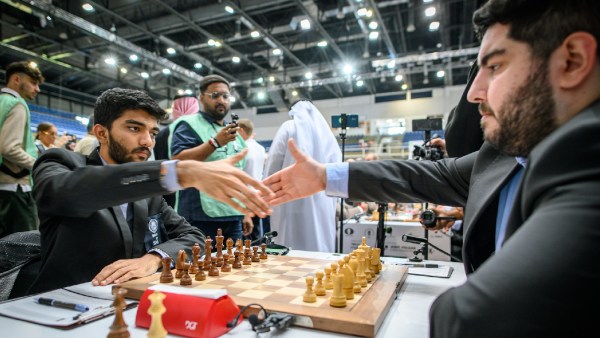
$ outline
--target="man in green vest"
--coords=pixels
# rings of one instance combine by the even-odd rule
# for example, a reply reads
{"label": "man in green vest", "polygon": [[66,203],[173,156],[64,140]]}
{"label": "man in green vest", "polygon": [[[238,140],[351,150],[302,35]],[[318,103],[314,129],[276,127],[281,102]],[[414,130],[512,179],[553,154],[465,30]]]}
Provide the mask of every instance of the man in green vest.
{"label": "man in green vest", "polygon": [[[246,148],[246,144],[238,132],[239,127],[235,121],[226,122],[225,118],[230,109],[230,101],[231,95],[229,82],[221,76],[215,75],[208,75],[200,83],[200,93],[199,100],[204,109],[196,114],[182,116],[170,125],[169,146],[170,155],[172,159],[184,160],[215,161],[230,157]],[[180,215],[184,216],[188,222],[199,228],[208,236],[216,237],[218,227],[223,230],[223,236],[235,240],[249,235],[252,231],[252,224],[245,223],[242,230],[242,221],[245,217],[234,209],[223,203],[215,200],[194,188],[188,188],[177,193],[176,209]],[[245,167],[245,159],[236,164],[240,169]]]}
{"label": "man in green vest", "polygon": [[35,63],[22,61],[9,64],[6,70],[6,86],[0,90],[0,237],[17,232],[37,229],[38,222],[36,206],[31,193],[31,187],[30,172],[37,157],[37,153],[30,127],[30,112],[26,101],[35,98],[40,91],[39,85],[44,81],[44,77]]}

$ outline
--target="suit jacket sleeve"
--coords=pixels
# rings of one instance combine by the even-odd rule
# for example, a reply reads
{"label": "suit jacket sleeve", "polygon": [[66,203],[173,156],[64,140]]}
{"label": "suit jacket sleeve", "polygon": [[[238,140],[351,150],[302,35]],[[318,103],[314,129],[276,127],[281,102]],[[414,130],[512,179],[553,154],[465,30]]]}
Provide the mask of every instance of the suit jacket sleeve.
{"label": "suit jacket sleeve", "polygon": [[349,198],[353,200],[361,200],[374,201],[382,203],[393,202],[407,203],[412,202],[430,202],[438,204],[453,206],[465,206],[467,198],[471,173],[477,152],[461,158],[446,159],[437,161],[390,160],[349,163]]}
{"label": "suit jacket sleeve", "polygon": [[197,242],[201,248],[200,256],[204,253],[205,245],[205,236],[199,228],[192,226],[181,216],[165,202],[163,198],[158,198],[155,200],[160,201],[161,207],[162,218],[166,228],[169,240],[156,246],[159,249],[163,251],[173,258],[177,257],[178,251],[183,248],[186,250],[188,257],[191,257],[191,247]]}

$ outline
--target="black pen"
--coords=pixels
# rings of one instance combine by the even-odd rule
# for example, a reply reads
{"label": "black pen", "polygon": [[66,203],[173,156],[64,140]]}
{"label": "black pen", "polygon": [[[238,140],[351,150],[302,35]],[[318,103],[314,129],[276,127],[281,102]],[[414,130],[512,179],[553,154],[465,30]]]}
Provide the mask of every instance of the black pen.
{"label": "black pen", "polygon": [[89,307],[85,305],[81,304],[69,303],[47,298],[39,297],[41,298],[35,298],[35,301],[40,304],[55,307],[74,310],[77,311],[81,312],[85,312],[89,310]]}
{"label": "black pen", "polygon": [[403,264],[401,265],[409,267],[424,268],[437,268],[441,267],[437,264]]}

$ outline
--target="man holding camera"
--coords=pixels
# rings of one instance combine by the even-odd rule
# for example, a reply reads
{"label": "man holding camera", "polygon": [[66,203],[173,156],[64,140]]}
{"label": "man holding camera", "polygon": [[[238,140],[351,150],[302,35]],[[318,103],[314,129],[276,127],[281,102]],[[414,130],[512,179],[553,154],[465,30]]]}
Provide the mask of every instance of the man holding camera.
{"label": "man holding camera", "polygon": [[[169,125],[170,130],[169,141],[169,150],[171,159],[188,160],[194,160],[210,162],[228,158],[240,152],[247,147],[243,139],[238,133],[237,117],[232,113],[232,122],[226,123],[225,118],[230,110],[230,100],[231,96],[229,82],[221,76],[215,75],[208,75],[200,83],[200,92],[199,100],[204,109],[197,114],[182,116]],[[229,206],[210,197],[194,188],[188,188],[177,193],[176,208],[179,214],[183,216],[193,225],[199,228],[208,236],[215,237],[219,228],[223,229],[223,236],[236,240],[248,235],[252,232],[252,224],[245,223],[242,230],[242,222],[244,216]],[[245,168],[245,159],[235,165],[240,168]]]}

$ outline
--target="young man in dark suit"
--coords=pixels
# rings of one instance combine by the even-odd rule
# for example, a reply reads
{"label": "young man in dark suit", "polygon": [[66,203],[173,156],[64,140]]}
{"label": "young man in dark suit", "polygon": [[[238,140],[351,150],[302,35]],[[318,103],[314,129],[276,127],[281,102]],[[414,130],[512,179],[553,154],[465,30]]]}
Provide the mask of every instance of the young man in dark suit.
{"label": "young man in dark suit", "polygon": [[[244,152],[226,160],[208,163],[197,161],[147,161],[159,130],[158,122],[166,113],[143,91],[116,88],[108,90],[98,98],[94,111],[95,126],[93,130],[101,146],[88,157],[62,149],[51,149],[39,158],[34,167],[34,194],[39,210],[42,251],[42,261],[39,275],[29,291],[33,293],[89,281],[96,285],[124,282],[132,278],[146,276],[156,272],[161,265],[161,257],[171,256],[174,260],[178,251],[185,248],[190,256],[190,248],[196,242],[203,245],[205,237],[200,230],[192,226],[165,203],[161,196],[169,191],[192,187],[205,192],[245,214],[265,216],[269,211],[267,203],[248,184],[269,196],[269,189],[232,165],[243,158]],[[237,203],[234,198],[244,204]]]}
{"label": "young man in dark suit", "polygon": [[[600,199],[600,145],[598,138],[600,131],[600,8],[595,0],[491,0],[474,14],[475,26],[483,38],[478,60],[480,70],[468,94],[469,100],[478,104],[486,143],[511,156],[519,156],[527,161],[521,178],[513,186],[507,212],[498,213],[500,246],[495,254],[470,275],[466,283],[443,293],[432,305],[430,316],[432,337],[513,337],[586,336],[595,331],[600,309],[588,305],[600,302],[600,293],[592,286],[600,284],[600,265],[594,262],[600,254],[599,237]],[[276,194],[275,204],[326,189],[329,193],[363,199],[378,196],[408,195],[407,191],[418,190],[417,197],[452,198],[460,180],[469,178],[468,172],[458,170],[471,155],[453,160],[445,160],[436,168],[441,174],[425,177],[413,174],[395,162],[352,164],[344,169],[321,165],[296,152],[297,165],[266,179]],[[471,163],[475,172],[484,147]],[[469,200],[478,197],[470,191]],[[299,177],[311,177],[306,182]]]}

